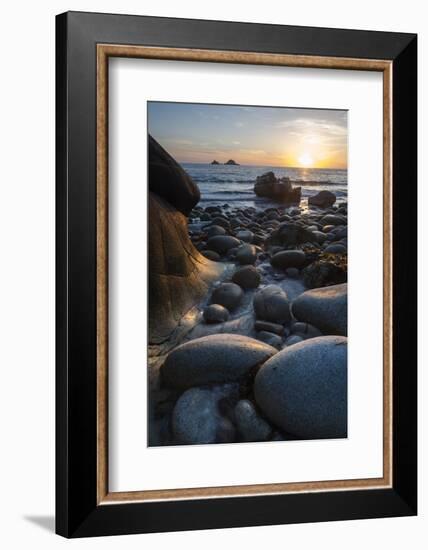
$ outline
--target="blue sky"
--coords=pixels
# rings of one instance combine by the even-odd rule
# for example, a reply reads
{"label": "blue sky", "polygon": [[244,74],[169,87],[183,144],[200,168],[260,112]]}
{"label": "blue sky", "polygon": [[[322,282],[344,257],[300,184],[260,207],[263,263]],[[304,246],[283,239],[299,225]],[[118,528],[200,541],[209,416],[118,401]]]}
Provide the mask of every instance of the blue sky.
{"label": "blue sky", "polygon": [[241,164],[276,166],[303,166],[325,168],[347,168],[347,111],[268,107],[257,107],[155,102],[148,102],[148,124],[149,132],[178,162],[210,162],[214,159],[222,163],[231,158]]}

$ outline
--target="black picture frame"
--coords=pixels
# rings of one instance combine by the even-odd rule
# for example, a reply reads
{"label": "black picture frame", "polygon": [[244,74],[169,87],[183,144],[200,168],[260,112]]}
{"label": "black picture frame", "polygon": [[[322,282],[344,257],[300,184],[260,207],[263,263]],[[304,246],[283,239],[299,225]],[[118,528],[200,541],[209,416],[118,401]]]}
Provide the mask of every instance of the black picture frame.
{"label": "black picture frame", "polygon": [[[417,35],[410,34],[164,18],[73,12],[56,16],[56,314],[56,533],[66,537],[76,537],[358,519],[415,515],[417,511],[417,350],[416,240],[417,206]],[[392,234],[393,266],[393,482],[391,488],[334,491],[167,501],[97,504],[97,435],[96,312],[96,172],[97,168],[96,117],[96,46],[101,43],[316,56],[327,56],[392,61],[393,97],[392,122],[393,229]]]}

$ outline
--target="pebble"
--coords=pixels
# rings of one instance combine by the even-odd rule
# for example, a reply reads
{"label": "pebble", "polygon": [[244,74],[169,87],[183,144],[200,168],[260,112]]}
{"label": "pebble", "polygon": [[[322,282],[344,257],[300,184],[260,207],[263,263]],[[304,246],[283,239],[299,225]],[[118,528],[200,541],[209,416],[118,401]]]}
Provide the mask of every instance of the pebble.
{"label": "pebble", "polygon": [[243,296],[243,292],[240,286],[234,283],[221,283],[213,292],[211,298],[211,304],[219,304],[224,307],[231,311],[232,311],[238,307],[241,301]]}
{"label": "pebble", "polygon": [[222,323],[227,321],[229,317],[229,312],[226,308],[219,304],[214,304],[207,306],[204,310],[203,315],[205,322],[210,324],[213,323]]}

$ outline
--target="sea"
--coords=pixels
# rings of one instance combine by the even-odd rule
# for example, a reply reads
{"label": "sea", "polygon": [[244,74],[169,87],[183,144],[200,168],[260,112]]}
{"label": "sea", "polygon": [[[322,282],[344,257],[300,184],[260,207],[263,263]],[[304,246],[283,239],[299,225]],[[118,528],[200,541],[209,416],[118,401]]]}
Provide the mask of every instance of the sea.
{"label": "sea", "polygon": [[347,170],[339,169],[291,168],[270,166],[228,165],[216,165],[196,163],[181,163],[183,167],[198,185],[201,193],[200,205],[204,207],[211,205],[223,205],[227,203],[230,207],[249,207],[264,208],[275,204],[268,199],[257,197],[254,192],[254,185],[257,177],[269,171],[273,171],[276,177],[289,177],[294,186],[302,186],[302,206],[306,206],[308,197],[317,193],[322,190],[332,191],[336,195],[338,204],[342,203],[347,201]]}

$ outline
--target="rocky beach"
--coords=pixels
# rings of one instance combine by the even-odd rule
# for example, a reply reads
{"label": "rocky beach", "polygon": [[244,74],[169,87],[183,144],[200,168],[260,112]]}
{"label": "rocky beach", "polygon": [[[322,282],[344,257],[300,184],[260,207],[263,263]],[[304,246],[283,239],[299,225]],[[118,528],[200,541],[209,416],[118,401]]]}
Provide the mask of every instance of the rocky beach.
{"label": "rocky beach", "polygon": [[149,137],[149,446],[295,440],[347,437],[347,201],[342,193],[340,203],[332,190],[312,188],[273,171],[259,172],[252,182],[255,206],[233,202],[204,203],[199,187],[192,178],[154,139]]}

